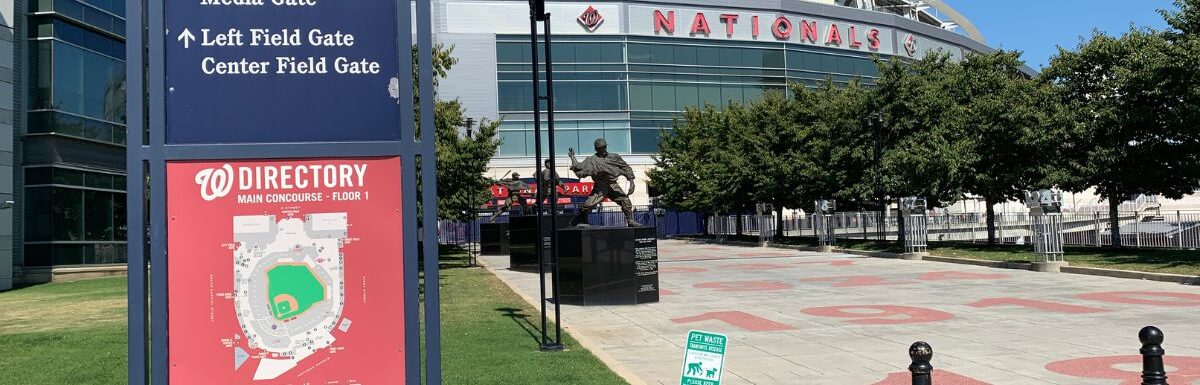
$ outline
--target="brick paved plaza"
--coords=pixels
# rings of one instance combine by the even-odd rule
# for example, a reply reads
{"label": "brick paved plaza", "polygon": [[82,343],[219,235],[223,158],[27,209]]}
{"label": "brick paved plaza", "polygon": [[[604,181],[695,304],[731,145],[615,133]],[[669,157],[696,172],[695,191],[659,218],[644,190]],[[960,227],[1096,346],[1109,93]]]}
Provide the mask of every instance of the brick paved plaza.
{"label": "brick paved plaza", "polygon": [[[1200,384],[1200,288],[1175,284],[1067,274],[1039,273],[933,262],[892,260],[776,249],[710,245],[684,241],[660,240],[662,302],[648,305],[595,307],[563,306],[563,317],[569,331],[616,369],[648,384],[678,384],[684,339],[692,328],[730,335],[724,384],[833,384],[844,385],[907,384],[908,346],[918,340],[928,341],[934,348],[935,384],[1058,384],[1137,385],[1140,366],[1138,332],[1145,325],[1156,325],[1165,332],[1171,385]],[[538,297],[537,274],[508,270],[507,257],[483,257],[489,268],[527,299]]]}

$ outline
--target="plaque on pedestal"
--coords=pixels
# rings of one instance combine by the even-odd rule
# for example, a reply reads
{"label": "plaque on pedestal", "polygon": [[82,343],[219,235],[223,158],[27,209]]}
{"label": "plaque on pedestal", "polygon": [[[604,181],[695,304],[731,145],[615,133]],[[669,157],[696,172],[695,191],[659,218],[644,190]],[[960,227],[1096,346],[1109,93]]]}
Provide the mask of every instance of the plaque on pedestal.
{"label": "plaque on pedestal", "polygon": [[596,228],[572,228],[559,230],[560,296],[562,303],[585,305],[624,305],[659,302],[657,239],[655,227],[619,228]]}
{"label": "plaque on pedestal", "polygon": [[[510,267],[532,266],[536,268],[538,261],[535,246],[537,242],[537,233],[536,229],[537,215],[529,216],[514,216],[509,218]],[[568,227],[574,216],[568,215],[558,215],[557,225],[559,229]],[[548,238],[550,233],[552,215],[543,215],[543,228],[547,230],[542,232]],[[549,247],[544,245],[545,256],[549,261],[550,253]]]}
{"label": "plaque on pedestal", "polygon": [[509,223],[482,223],[480,226],[481,255],[507,255],[510,253],[509,232]]}

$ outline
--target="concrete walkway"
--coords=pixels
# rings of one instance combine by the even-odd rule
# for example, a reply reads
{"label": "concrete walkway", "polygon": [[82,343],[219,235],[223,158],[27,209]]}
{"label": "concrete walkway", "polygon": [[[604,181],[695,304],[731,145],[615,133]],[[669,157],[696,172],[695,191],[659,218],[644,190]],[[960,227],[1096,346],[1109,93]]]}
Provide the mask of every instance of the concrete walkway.
{"label": "concrete walkway", "polygon": [[[972,384],[1055,384],[1140,385],[1137,332],[1145,325],[1156,325],[1165,331],[1171,385],[1200,385],[1200,287],[1113,278],[1028,272],[932,262],[892,260],[774,249],[721,246],[670,240],[659,242],[662,302],[647,305],[596,307],[563,306],[563,320],[569,331],[621,373],[645,384],[678,384],[686,334],[693,329],[724,333],[730,337],[723,385],[765,384],[907,384],[908,346],[919,339],[934,346],[935,385]],[[537,274],[508,270],[507,257],[483,257],[490,270],[527,298],[538,297]]]}

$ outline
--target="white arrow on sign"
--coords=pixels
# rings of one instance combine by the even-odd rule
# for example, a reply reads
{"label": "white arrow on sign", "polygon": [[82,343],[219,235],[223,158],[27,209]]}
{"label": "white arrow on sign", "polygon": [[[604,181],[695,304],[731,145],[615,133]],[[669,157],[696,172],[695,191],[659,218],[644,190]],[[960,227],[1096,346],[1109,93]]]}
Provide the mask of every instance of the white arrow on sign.
{"label": "white arrow on sign", "polygon": [[196,40],[196,37],[186,28],[179,36],[177,40],[183,42],[185,49],[190,48],[190,43]]}

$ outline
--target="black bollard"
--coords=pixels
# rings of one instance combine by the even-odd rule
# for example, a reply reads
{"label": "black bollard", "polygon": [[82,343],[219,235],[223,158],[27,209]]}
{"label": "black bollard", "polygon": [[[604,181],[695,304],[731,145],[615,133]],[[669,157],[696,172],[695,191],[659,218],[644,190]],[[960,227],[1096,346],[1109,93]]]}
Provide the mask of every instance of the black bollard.
{"label": "black bollard", "polygon": [[909,355],[912,361],[909,370],[912,374],[912,385],[932,385],[932,374],[933,368],[931,361],[933,354],[931,346],[925,342],[916,342],[909,348]]}
{"label": "black bollard", "polygon": [[1140,350],[1143,360],[1142,385],[1168,385],[1163,358],[1165,352],[1161,345],[1164,340],[1164,336],[1161,330],[1152,326],[1148,326],[1139,331],[1139,338],[1143,346]]}

